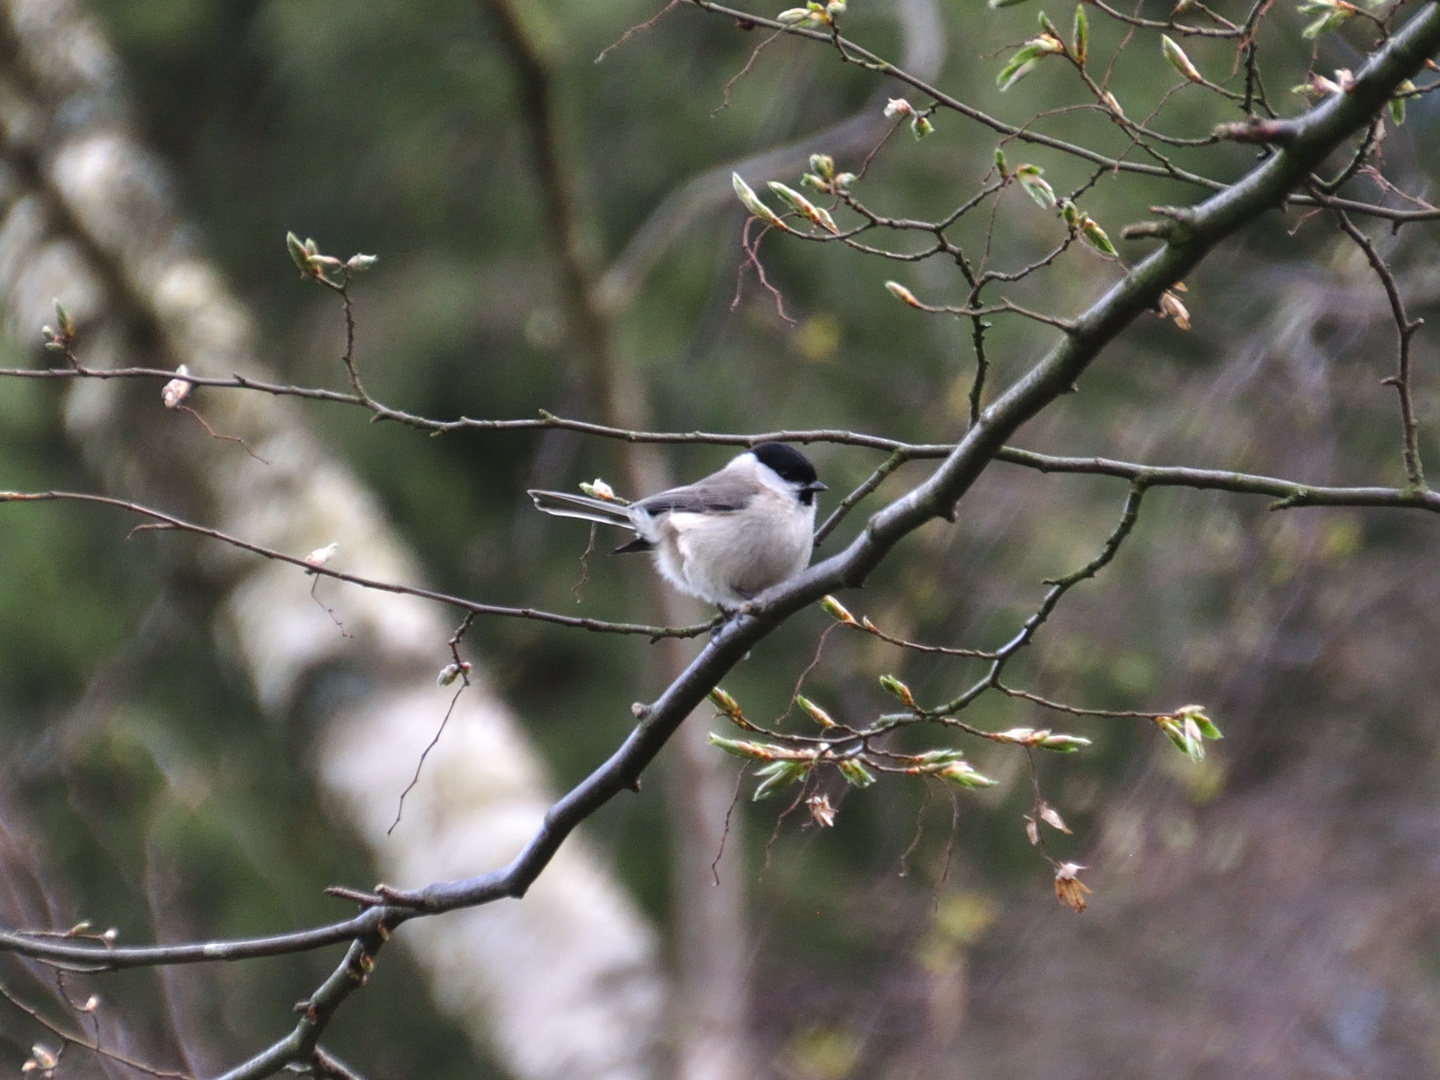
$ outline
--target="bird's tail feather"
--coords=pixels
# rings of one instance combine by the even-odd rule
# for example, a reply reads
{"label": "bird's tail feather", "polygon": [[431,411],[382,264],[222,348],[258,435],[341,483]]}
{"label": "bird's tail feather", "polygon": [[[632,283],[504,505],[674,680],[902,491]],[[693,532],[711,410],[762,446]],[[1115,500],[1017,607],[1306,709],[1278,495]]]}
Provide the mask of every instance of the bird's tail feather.
{"label": "bird's tail feather", "polygon": [[554,516],[567,517],[607,524],[633,528],[625,504],[566,493],[534,489],[527,492],[538,509]]}

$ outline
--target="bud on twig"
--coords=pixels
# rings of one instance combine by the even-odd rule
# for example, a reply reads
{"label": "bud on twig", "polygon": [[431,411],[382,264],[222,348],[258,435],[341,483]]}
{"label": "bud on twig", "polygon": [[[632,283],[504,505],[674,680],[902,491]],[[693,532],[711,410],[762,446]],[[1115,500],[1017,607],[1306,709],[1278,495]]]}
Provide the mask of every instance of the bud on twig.
{"label": "bud on twig", "polygon": [[1190,81],[1199,84],[1203,84],[1205,80],[1180,46],[1171,38],[1167,35],[1161,35],[1162,51],[1168,62],[1183,76]]}
{"label": "bud on twig", "polygon": [[916,704],[910,689],[896,677],[887,674],[880,677],[879,681],[882,688],[902,702],[908,707],[915,708]]}
{"label": "bud on twig", "polygon": [[939,778],[950,781],[967,788],[980,788],[994,786],[997,782],[985,776],[976,771],[967,761],[953,761],[934,773]]}
{"label": "bud on twig", "polygon": [[802,695],[797,695],[795,699],[797,705],[803,711],[822,728],[831,728],[838,726],[829,713]]}
{"label": "bud on twig", "polygon": [[767,183],[771,190],[792,206],[795,210],[812,223],[825,229],[833,234],[838,234],[839,230],[830,214],[824,209],[815,205],[798,192],[777,181],[771,181]]}
{"label": "bud on twig", "polygon": [[731,718],[742,716],[740,707],[734,698],[721,688],[715,687],[710,690],[707,696],[711,702],[721,714]]}
{"label": "bud on twig", "polygon": [[762,202],[745,181],[740,177],[738,173],[732,172],[732,185],[738,197],[742,203],[751,214],[768,225],[786,231],[790,231],[780,218]]}
{"label": "bud on twig", "polygon": [[884,282],[886,289],[893,295],[909,306],[923,311],[925,307],[906,286],[892,280]]}
{"label": "bud on twig", "polygon": [[1016,168],[1014,175],[1015,179],[1037,204],[1046,209],[1056,208],[1057,202],[1052,186],[1043,178],[1043,168],[1032,164],[1022,164]]}
{"label": "bud on twig", "polygon": [[848,782],[852,785],[863,789],[872,785],[876,782],[876,778],[862,762],[854,758],[847,758],[838,762],[838,769]]}
{"label": "bud on twig", "polygon": [[338,540],[322,547],[313,550],[303,559],[307,565],[318,567],[326,564],[338,552]]}
{"label": "bud on twig", "polygon": [[168,409],[174,409],[187,397],[193,386],[185,377],[189,373],[186,365],[182,363],[177,367],[176,372],[177,377],[167,382],[162,389],[162,404]]}
{"label": "bud on twig", "polygon": [[598,478],[592,482],[587,483],[583,482],[578,484],[583,494],[605,501],[623,502],[616,495],[612,487],[602,479]]}

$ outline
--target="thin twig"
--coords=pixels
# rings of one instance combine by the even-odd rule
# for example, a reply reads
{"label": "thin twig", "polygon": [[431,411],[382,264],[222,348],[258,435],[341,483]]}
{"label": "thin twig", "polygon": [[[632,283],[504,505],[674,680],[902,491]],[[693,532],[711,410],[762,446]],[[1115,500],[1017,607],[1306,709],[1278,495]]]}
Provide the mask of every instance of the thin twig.
{"label": "thin twig", "polygon": [[643,636],[655,639],[670,637],[697,637],[713,629],[715,621],[683,627],[673,627],[611,622],[596,619],[568,616],[533,608],[520,608],[486,604],[421,587],[377,580],[312,564],[302,557],[286,554],[208,527],[198,525],[131,501],[93,494],[61,491],[29,492],[0,491],[0,502],[78,501],[110,506],[153,519],[162,527],[200,535],[271,560],[295,565],[310,574],[321,575],[364,588],[426,599],[478,615],[527,619],[596,632]]}

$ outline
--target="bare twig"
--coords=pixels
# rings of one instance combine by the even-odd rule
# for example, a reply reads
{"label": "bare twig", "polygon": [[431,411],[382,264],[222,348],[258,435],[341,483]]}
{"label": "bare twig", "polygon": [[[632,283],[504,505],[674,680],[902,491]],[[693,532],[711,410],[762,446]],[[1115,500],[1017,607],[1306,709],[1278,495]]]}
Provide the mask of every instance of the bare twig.
{"label": "bare twig", "polygon": [[712,629],[714,621],[685,627],[668,627],[623,623],[569,616],[532,608],[518,608],[480,603],[422,587],[381,581],[316,565],[302,557],[286,554],[208,527],[198,525],[131,501],[93,494],[61,491],[29,492],[0,491],[0,503],[15,502],[74,501],[106,505],[152,519],[162,527],[195,534],[250,552],[264,558],[297,566],[307,573],[331,578],[364,588],[426,599],[478,615],[528,619],[597,632],[644,636],[654,639],[673,637],[696,637]]}

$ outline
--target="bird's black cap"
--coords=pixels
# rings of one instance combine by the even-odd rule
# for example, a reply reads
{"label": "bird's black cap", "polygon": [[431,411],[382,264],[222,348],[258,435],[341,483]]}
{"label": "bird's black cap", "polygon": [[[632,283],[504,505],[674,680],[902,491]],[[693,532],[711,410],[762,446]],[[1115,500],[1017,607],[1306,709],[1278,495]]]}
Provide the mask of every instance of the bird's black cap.
{"label": "bird's black cap", "polygon": [[756,445],[751,451],[758,460],[771,469],[784,480],[800,487],[804,501],[808,503],[813,492],[826,490],[826,486],[819,481],[813,463],[801,452],[791,445],[777,442],[767,442]]}

